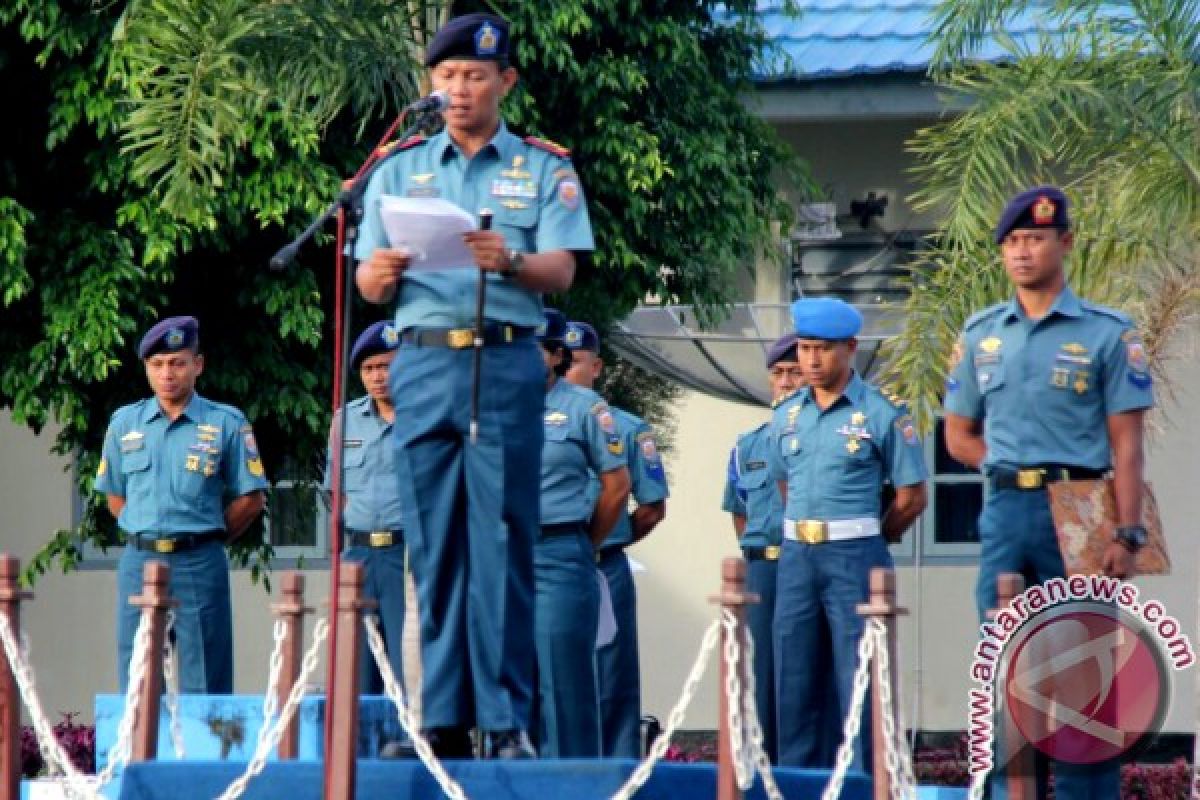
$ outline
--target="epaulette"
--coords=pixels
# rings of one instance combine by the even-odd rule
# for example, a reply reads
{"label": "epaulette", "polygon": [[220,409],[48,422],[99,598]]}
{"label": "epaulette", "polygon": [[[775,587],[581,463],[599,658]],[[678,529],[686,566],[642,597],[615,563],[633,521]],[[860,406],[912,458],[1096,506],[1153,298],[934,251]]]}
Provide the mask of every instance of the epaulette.
{"label": "epaulette", "polygon": [[964,330],[968,330],[980,322],[993,316],[1000,311],[1008,306],[1008,302],[1006,301],[988,307],[970,316],[964,324]]}
{"label": "epaulette", "polygon": [[1097,313],[1115,320],[1125,325],[1133,325],[1135,321],[1127,314],[1117,309],[1097,304],[1081,299],[1080,302],[1081,307],[1088,311]]}
{"label": "epaulette", "polygon": [[906,408],[906,402],[895,390],[893,386],[889,385],[877,387],[877,391],[893,405],[898,408]]}
{"label": "epaulette", "polygon": [[536,148],[550,153],[562,159],[568,159],[570,156],[570,150],[563,146],[552,141],[532,136],[527,136],[522,140],[527,144]]}
{"label": "epaulette", "polygon": [[392,152],[401,152],[412,148],[424,143],[428,140],[424,135],[416,134],[402,141],[389,143],[378,148],[377,152],[380,157],[385,156]]}

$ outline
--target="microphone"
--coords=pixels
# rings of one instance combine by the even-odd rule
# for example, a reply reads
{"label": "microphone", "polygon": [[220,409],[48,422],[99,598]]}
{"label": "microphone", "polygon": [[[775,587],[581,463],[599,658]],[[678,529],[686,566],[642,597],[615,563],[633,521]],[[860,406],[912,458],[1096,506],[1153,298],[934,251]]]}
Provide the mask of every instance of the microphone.
{"label": "microphone", "polygon": [[437,90],[407,106],[407,110],[414,113],[439,112],[444,110],[449,107],[450,103],[449,93],[445,90]]}

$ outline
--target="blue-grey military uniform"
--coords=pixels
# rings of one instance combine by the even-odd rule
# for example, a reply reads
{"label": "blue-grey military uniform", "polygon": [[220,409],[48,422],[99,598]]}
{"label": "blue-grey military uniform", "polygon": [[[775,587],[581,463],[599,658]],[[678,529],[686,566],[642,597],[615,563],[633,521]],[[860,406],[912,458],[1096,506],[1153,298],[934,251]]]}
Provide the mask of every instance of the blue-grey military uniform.
{"label": "blue-grey military uniform", "polygon": [[722,509],[746,519],[744,531],[738,542],[747,563],[746,590],[759,595],[759,602],[747,606],[746,621],[755,645],[753,669],[755,681],[756,707],[763,735],[763,746],[773,763],[778,759],[772,630],[776,601],[777,566],[782,547],[783,503],[775,480],[771,478],[769,466],[770,433],[768,423],[739,436],[729,458]]}
{"label": "blue-grey military uniform", "polygon": [[[401,334],[401,346],[390,384],[401,426],[395,427],[396,467],[401,478],[410,561],[416,581],[421,619],[424,725],[428,728],[472,726],[498,731],[528,728],[533,686],[533,544],[539,530],[537,485],[527,477],[539,473],[545,367],[532,331],[543,322],[541,297],[510,278],[488,272],[478,442],[468,443],[473,352],[435,342],[447,330],[473,327],[478,269],[466,263],[461,269],[407,270],[398,287],[395,323]],[[381,196],[441,197],[474,214],[486,206],[510,248],[528,253],[558,250],[591,251],[593,240],[584,197],[567,152],[545,142],[518,139],[502,123],[491,139],[469,159],[446,132],[403,144],[371,180],[365,196],[364,215],[355,254],[359,260],[388,245],[380,215]]]}
{"label": "blue-grey military uniform", "polygon": [[[982,423],[986,452],[982,467],[990,485],[979,521],[981,560],[975,595],[980,618],[996,604],[996,577],[1005,572],[1022,573],[1030,585],[1065,575],[1045,485],[1017,489],[1012,478],[1019,469],[1044,469],[1048,479],[1100,477],[1113,466],[1106,418],[1116,414],[1151,408],[1154,400],[1145,347],[1129,316],[1079,298],[1065,286],[1044,317],[1030,319],[1015,298],[970,316],[955,348],[946,385],[945,410]],[[1048,186],[1031,189],[1014,197],[1004,209],[996,229],[997,245],[1015,228],[1068,228],[1067,199],[1059,189]],[[1078,800],[1119,797],[1119,763],[1081,764],[1055,762],[1055,796]],[[1007,797],[1007,784],[1000,775],[991,784],[993,797]]]}
{"label": "blue-grey military uniform", "polygon": [[[606,757],[637,759],[641,756],[640,725],[641,720],[640,675],[637,622],[636,589],[625,548],[634,542],[630,514],[622,514],[598,551],[597,565],[607,582],[617,629],[613,641],[596,650],[602,731],[602,754]],[[664,501],[669,493],[664,467],[651,426],[636,415],[614,407],[612,413],[617,433],[621,438],[631,481],[631,495],[638,505],[647,505]]]}
{"label": "blue-grey military uniform", "polygon": [[543,757],[598,757],[600,753],[600,720],[596,678],[595,653],[600,596],[594,557],[586,526],[594,508],[589,487],[592,473],[605,473],[625,466],[623,447],[609,406],[594,392],[558,378],[546,394],[543,419],[544,439],[541,468],[541,532],[534,551],[536,584],[535,630],[538,663],[539,751]]}
{"label": "blue-grey military uniform", "polygon": [[[174,421],[167,419],[154,397],[121,408],[113,415],[104,440],[102,461],[95,484],[96,490],[126,499],[117,523],[128,540],[118,564],[118,674],[122,691],[126,687],[134,634],[142,612],[127,601],[141,592],[143,564],[150,559],[164,560],[170,567],[170,594],[176,601],[174,633],[179,655],[180,691],[188,693],[228,694],[233,690],[233,647],[228,565],[222,536],[226,499],[269,488],[250,424],[239,410],[193,394],[184,412]],[[138,549],[134,540],[183,540],[198,533],[211,535],[201,544],[178,552],[162,553]]]}
{"label": "blue-grey military uniform", "polygon": [[[345,499],[342,530],[347,545],[341,554],[343,560],[363,563],[365,570],[364,597],[374,601],[391,669],[399,681],[403,679],[402,641],[405,612],[405,555],[402,506],[390,440],[393,424],[384,419],[370,396],[363,396],[346,405],[342,489]],[[365,643],[359,665],[359,692],[377,694],[383,691],[382,678]],[[335,441],[341,424],[339,411],[331,427],[331,442]],[[332,491],[332,476],[327,468],[323,486],[326,491]]]}

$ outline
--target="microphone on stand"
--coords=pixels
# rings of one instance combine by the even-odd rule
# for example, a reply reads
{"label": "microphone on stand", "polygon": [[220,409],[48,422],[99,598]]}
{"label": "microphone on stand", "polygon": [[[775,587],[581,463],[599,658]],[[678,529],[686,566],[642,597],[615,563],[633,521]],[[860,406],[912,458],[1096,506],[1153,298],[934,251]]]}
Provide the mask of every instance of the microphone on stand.
{"label": "microphone on stand", "polygon": [[449,93],[445,90],[436,90],[428,95],[412,103],[406,107],[407,111],[414,113],[440,112],[449,107],[450,103]]}

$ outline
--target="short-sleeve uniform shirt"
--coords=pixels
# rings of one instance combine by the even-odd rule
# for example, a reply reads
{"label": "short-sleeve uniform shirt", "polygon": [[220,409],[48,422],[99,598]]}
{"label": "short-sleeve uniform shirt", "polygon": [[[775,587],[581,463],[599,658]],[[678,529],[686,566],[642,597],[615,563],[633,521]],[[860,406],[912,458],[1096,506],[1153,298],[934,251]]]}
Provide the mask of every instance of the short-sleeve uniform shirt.
{"label": "short-sleeve uniform shirt", "polygon": [[770,467],[774,480],[787,480],[786,517],[790,519],[840,520],[880,516],[881,490],[885,478],[898,488],[919,483],[928,478],[923,449],[912,419],[903,404],[894,402],[854,373],[839,398],[823,411],[814,400],[810,388],[803,389],[776,408],[771,422]]}
{"label": "short-sleeve uniform shirt", "polygon": [[1015,299],[989,308],[969,318],[955,348],[946,387],[945,410],[964,417],[987,420],[982,428],[987,451],[984,467],[1015,468],[1053,463],[1103,471],[1112,465],[1106,418],[1121,412],[1150,408],[1153,404],[1152,383],[1144,344],[1129,318],[1121,312],[1078,299],[1068,288],[1064,288],[1044,318],[1031,321]]}
{"label": "short-sleeve uniform shirt", "polygon": [[[565,151],[553,152],[514,135],[502,123],[493,138],[471,158],[467,158],[444,130],[428,139],[415,139],[400,145],[401,151],[392,156],[370,180],[364,199],[364,215],[354,256],[365,261],[375,249],[389,247],[380,211],[382,196],[439,198],[454,203],[474,217],[485,207],[493,212],[493,230],[503,233],[508,247],[527,253],[559,250],[592,251],[594,243],[586,204],[578,177]],[[402,278],[397,295],[396,326],[402,330],[414,327],[465,327],[474,323],[477,269],[410,270]],[[535,328],[544,322],[540,295],[503,276],[488,272],[485,315],[488,320]]]}
{"label": "short-sleeve uniform shirt", "polygon": [[612,471],[625,465],[624,447],[610,408],[600,396],[591,390],[576,386],[559,378],[546,394],[544,410],[544,441],[542,454],[540,507],[542,525],[587,521],[592,515],[594,498],[589,486],[592,474]]}
{"label": "short-sleeve uniform shirt", "polygon": [[96,490],[126,499],[117,524],[130,534],[183,534],[224,528],[225,499],[269,488],[252,429],[240,410],[194,394],[182,414],[171,422],[153,397],[123,407],[114,413],[105,436],[102,458],[95,484]]}

